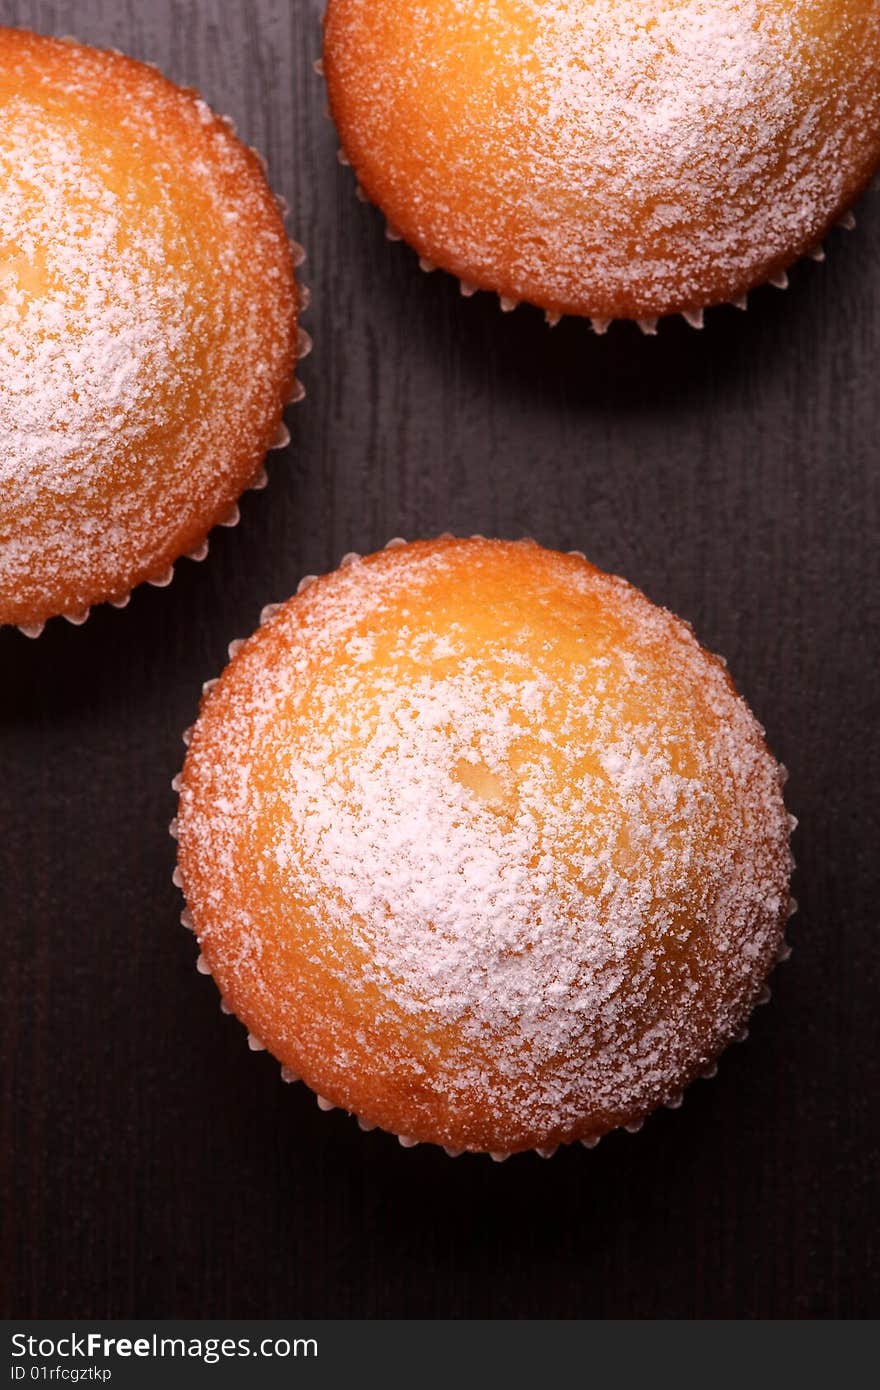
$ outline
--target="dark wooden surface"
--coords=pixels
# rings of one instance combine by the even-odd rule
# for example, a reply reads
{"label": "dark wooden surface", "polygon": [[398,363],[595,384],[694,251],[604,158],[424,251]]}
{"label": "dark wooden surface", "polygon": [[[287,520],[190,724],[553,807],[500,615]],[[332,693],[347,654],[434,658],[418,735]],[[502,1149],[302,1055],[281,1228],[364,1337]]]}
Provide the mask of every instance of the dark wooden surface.
{"label": "dark wooden surface", "polygon": [[[215,534],[204,566],[183,562],[171,589],[138,591],[127,611],[99,610],[81,630],[54,621],[40,641],[0,634],[0,850],[2,1105],[0,1267],[7,1315],[849,1317],[880,1312],[877,1231],[880,946],[876,860],[880,249],[880,194],[866,196],[855,234],[834,233],[826,266],[799,266],[789,293],[758,292],[748,313],[714,311],[703,334],[670,322],[652,342],[619,325],[602,341],[574,321],[550,333],[531,309],[503,317],[487,295],[465,302],[449,278],[421,275],[410,252],[385,240],[379,215],[355,202],[351,173],[340,168],[318,77],[320,0],[0,1],[0,19],[125,49],[195,86],[268,156],[273,184],[292,204],[291,232],[308,246],[315,352],[302,371],[310,396],[292,414],[293,446],[270,464],[270,488],[245,498],[240,528]],[[791,773],[790,804],[799,817],[793,959],[773,979],[774,1004],[756,1015],[750,1040],[724,1058],[717,1080],[692,1087],[683,1108],[587,1151],[492,1164],[364,1135],[342,1114],[322,1115],[304,1088],[284,1088],[270,1059],[248,1053],[241,1027],[219,1013],[214,985],[196,974],[194,940],[178,926],[169,790],[203,681],[223,666],[227,642],[252,630],[263,603],[288,596],[303,573],[332,567],[345,551],[443,530],[535,537],[586,553],[691,620],[708,646],[722,651]]]}

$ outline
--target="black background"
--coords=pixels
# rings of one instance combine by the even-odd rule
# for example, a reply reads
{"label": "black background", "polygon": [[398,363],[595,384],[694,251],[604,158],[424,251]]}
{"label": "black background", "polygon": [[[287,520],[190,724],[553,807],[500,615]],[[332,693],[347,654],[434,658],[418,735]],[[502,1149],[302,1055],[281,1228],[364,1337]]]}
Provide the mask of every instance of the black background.
{"label": "black background", "polygon": [[[880,192],[866,195],[855,233],[834,232],[826,265],[796,267],[789,292],[758,291],[747,314],[714,310],[702,334],[670,321],[652,341],[619,324],[602,340],[573,320],[550,332],[532,309],[503,317],[489,295],[465,301],[450,278],[422,274],[408,249],[386,242],[380,216],[356,202],[351,172],[340,168],[318,77],[320,0],[202,0],[198,3],[0,0],[0,19],[125,49],[202,91],[268,157],[273,184],[291,203],[290,232],[307,245],[315,352],[301,370],[309,399],[290,413],[294,444],[270,462],[270,487],[245,498],[239,528],[213,534],[206,564],[181,563],[171,589],[137,591],[127,611],[98,610],[80,630],[56,619],[37,642],[9,630],[0,635],[0,853],[2,1104],[0,1263],[8,1316],[416,1316],[851,1317],[878,1313],[878,961],[876,852],[877,708]],[[639,1135],[499,1166],[365,1135],[343,1114],[322,1115],[304,1087],[284,1087],[270,1058],[249,1054],[241,1026],[220,1014],[214,984],[196,974],[193,938],[178,926],[170,786],[203,681],[223,667],[228,640],[251,632],[263,603],[290,595],[302,573],[330,569],[345,551],[445,530],[534,537],[587,555],[692,621],[707,646],[722,651],[790,773],[789,804],[799,818],[793,959],[773,977],[773,1005],[755,1015],[750,1041],[724,1057],[717,1080],[695,1084],[680,1111],[654,1116]]]}

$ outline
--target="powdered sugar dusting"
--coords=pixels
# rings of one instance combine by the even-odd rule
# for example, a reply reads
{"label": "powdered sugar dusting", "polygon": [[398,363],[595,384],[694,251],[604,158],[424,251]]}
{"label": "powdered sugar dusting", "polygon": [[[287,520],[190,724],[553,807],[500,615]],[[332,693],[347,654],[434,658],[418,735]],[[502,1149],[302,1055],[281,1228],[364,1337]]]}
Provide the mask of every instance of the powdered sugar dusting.
{"label": "powdered sugar dusting", "polygon": [[0,459],[0,485],[21,487],[34,499],[50,482],[58,494],[77,490],[84,473],[112,463],[119,441],[134,442],[149,429],[172,424],[167,406],[153,404],[156,387],[172,368],[186,335],[187,317],[172,277],[156,277],[152,268],[165,258],[164,220],[157,209],[148,223],[135,225],[123,194],[111,189],[90,170],[79,137],[19,98],[4,107],[6,127],[0,147],[0,398],[0,427],[5,445]]}
{"label": "powdered sugar dusting", "polygon": [[[779,772],[752,717],[722,671],[677,620],[582,560],[533,549],[534,571],[517,545],[448,541],[396,550],[336,572],[272,614],[206,699],[181,780],[181,872],[202,946],[226,997],[282,1060],[333,1101],[415,1137],[501,1150],[597,1133],[672,1098],[740,1028],[778,951],[785,919],[790,862]],[[490,589],[495,624],[456,620],[455,589],[496,577],[510,556],[518,595],[510,608]],[[388,1117],[358,1081],[359,1072],[413,1088],[406,1115]],[[311,996],[318,975],[323,1003]]]}
{"label": "powdered sugar dusting", "polygon": [[818,6],[808,0],[514,0],[330,0],[325,65],[334,115],[356,176],[398,230],[432,261],[513,301],[526,297],[553,311],[644,318],[737,298],[813,248],[868,181],[880,158],[880,9],[873,0]]}

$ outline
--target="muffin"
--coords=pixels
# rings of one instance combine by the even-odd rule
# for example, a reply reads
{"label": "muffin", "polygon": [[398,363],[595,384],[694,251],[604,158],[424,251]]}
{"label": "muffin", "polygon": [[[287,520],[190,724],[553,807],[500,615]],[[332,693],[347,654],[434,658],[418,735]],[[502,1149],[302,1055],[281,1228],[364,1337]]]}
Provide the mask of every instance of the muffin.
{"label": "muffin", "polygon": [[272,610],[207,690],[179,779],[178,881],[202,952],[200,963],[252,1037],[321,1098],[401,1138],[494,1155],[596,1139],[676,1100],[741,1030],[783,946],[791,862],[781,771],[721,662],[703,650],[685,624],[583,559],[527,543],[446,539],[393,546],[304,585],[296,597]]}
{"label": "muffin", "polygon": [[172,85],[152,67],[117,54],[3,27],[0,31],[0,494],[0,624],[17,624],[33,635],[55,614],[80,621],[98,601],[122,602],[139,582],[167,583],[174,560],[188,552],[203,553],[207,534],[216,523],[232,520],[237,497],[258,478],[266,451],[280,437],[283,407],[294,390],[298,300],[291,245],[259,159],[195,93]]}
{"label": "muffin", "polygon": [[680,312],[698,326],[705,306],[742,301],[749,290],[769,281],[783,286],[788,266],[816,247],[862,191],[880,162],[880,6],[869,0],[593,0],[430,0],[328,0],[323,66],[342,149],[363,190],[429,267],[438,266],[461,278],[463,288],[495,291],[507,309],[524,300],[543,308],[552,323],[565,314],[588,316],[601,332],[614,318],[635,319],[651,333],[658,317]]}

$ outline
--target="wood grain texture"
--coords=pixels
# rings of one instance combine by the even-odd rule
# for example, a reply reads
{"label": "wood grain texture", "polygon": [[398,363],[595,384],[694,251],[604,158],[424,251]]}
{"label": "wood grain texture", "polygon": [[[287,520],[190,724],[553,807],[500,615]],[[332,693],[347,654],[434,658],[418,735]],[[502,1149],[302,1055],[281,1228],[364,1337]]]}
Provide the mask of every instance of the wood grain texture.
{"label": "wood grain texture", "polygon": [[[702,335],[670,322],[653,341],[622,325],[600,340],[575,321],[550,332],[530,309],[503,317],[487,295],[465,302],[447,277],[422,275],[409,251],[386,241],[379,215],[356,202],[350,172],[339,167],[318,77],[320,0],[0,0],[0,20],[122,48],[196,87],[268,156],[273,184],[291,202],[291,232],[308,246],[315,352],[302,371],[310,398],[292,413],[293,446],[270,463],[270,488],[246,498],[240,528],[215,534],[205,565],[182,564],[171,589],[138,591],[127,611],[99,610],[81,630],[54,621],[39,642],[0,633],[0,1048],[0,1274],[7,1316],[415,1316],[851,1317],[879,1312],[878,1154],[877,717],[880,193],[866,196],[855,234],[834,233],[826,266],[799,266],[789,292],[760,291],[747,314],[716,310]],[[707,646],[722,651],[791,773],[790,804],[800,819],[793,961],[775,976],[773,1006],[757,1013],[749,1042],[724,1058],[717,1080],[693,1087],[683,1107],[598,1147],[496,1166],[364,1135],[342,1114],[321,1115],[305,1089],[283,1087],[269,1058],[248,1053],[240,1025],[220,1015],[213,983],[196,975],[194,941],[176,925],[170,786],[203,681],[223,666],[227,642],[252,630],[262,604],[289,595],[302,573],[331,568],[345,551],[443,530],[535,537],[586,553],[692,621]]]}

